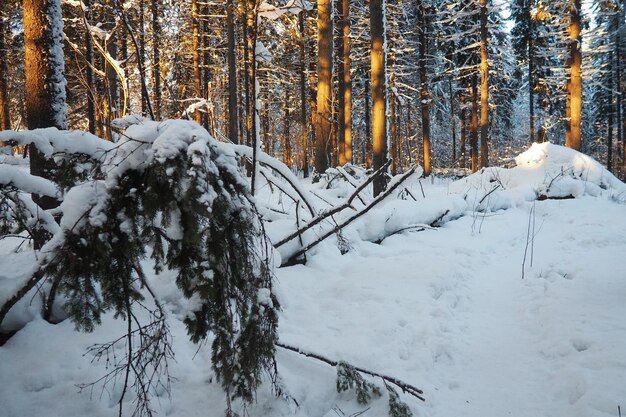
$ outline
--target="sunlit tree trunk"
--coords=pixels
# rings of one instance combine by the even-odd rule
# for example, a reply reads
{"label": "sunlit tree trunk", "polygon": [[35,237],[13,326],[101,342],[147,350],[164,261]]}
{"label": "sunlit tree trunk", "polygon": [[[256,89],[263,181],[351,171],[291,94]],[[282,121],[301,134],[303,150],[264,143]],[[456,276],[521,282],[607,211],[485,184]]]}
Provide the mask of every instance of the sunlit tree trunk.
{"label": "sunlit tree trunk", "polygon": [[[196,99],[202,97],[202,81],[200,63],[200,35],[199,12],[198,0],[192,0],[192,49],[193,59],[194,95]],[[193,118],[196,123],[201,124],[202,122],[202,113],[198,110],[193,111]]]}
{"label": "sunlit tree trunk", "polygon": [[338,73],[339,89],[338,97],[339,103],[339,124],[338,141],[340,145],[339,165],[343,165],[347,163],[352,163],[352,83],[350,71],[351,71],[351,41],[350,4],[350,0],[339,0],[341,4],[341,21],[340,26],[341,33],[340,54],[343,58],[340,62]]}
{"label": "sunlit tree trunk", "polygon": [[[384,5],[384,0],[370,0],[370,27],[371,49],[370,53],[371,63],[372,101],[372,135],[373,157],[373,166],[374,170],[380,169],[386,162],[388,153],[387,144],[386,98],[385,38]],[[385,176],[379,175],[373,182],[373,193],[375,197],[382,192],[386,187],[386,181]]]}
{"label": "sunlit tree trunk", "polygon": [[318,174],[323,174],[329,166],[328,153],[328,148],[331,141],[332,119],[331,97],[332,99],[332,75],[333,53],[333,37],[332,4],[332,0],[318,0],[318,16],[317,20],[318,30],[318,61],[317,72],[318,76],[317,93],[316,138],[315,155],[315,169]]}
{"label": "sunlit tree trunk", "polygon": [[566,129],[566,146],[576,150],[582,150],[581,129],[582,105],[582,72],[581,68],[582,62],[581,46],[582,41],[581,34],[581,0],[570,0],[570,23],[568,28],[569,42],[569,54],[568,63],[569,73],[567,85]]}
{"label": "sunlit tree trunk", "polygon": [[489,114],[489,70],[488,47],[488,9],[487,0],[480,0],[480,42],[481,62],[480,66],[481,82],[481,109],[480,126],[481,154],[480,159],[481,163],[481,167],[489,167],[488,148],[488,136]]}
{"label": "sunlit tree trunk", "polygon": [[227,25],[228,47],[228,83],[229,87],[228,104],[229,109],[228,120],[228,134],[229,140],[233,143],[239,143],[238,128],[238,95],[237,72],[237,55],[235,17],[235,0],[228,0],[227,7]]}
{"label": "sunlit tree trunk", "polygon": [[300,37],[299,41],[300,53],[300,87],[301,121],[302,128],[301,145],[301,151],[302,157],[301,167],[303,171],[303,176],[308,178],[309,172],[308,147],[308,125],[306,105],[307,98],[306,91],[306,75],[305,71],[306,65],[306,49],[305,14],[304,10],[299,13],[299,33]]}
{"label": "sunlit tree trunk", "polygon": [[472,172],[476,172],[478,168],[478,109],[479,105],[478,100],[478,91],[476,75],[472,73],[471,78],[471,110],[470,133],[470,164]]}

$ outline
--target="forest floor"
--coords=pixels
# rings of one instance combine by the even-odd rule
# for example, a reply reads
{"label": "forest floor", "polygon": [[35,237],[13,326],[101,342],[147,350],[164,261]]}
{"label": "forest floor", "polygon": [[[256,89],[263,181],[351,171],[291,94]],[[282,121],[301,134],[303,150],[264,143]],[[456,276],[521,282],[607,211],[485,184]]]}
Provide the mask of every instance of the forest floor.
{"label": "forest floor", "polygon": [[[306,264],[276,269],[275,289],[282,306],[278,333],[282,343],[397,378],[424,390],[425,403],[401,393],[416,416],[431,417],[571,417],[618,416],[618,406],[626,407],[626,205],[608,198],[584,195],[575,199],[522,202],[511,208],[478,214],[471,210],[435,229],[395,234],[378,243],[353,240],[350,251],[343,256],[333,242],[325,242],[310,253]],[[77,384],[94,381],[106,373],[106,361],[95,362],[85,352],[90,345],[115,339],[124,333],[124,322],[107,315],[93,334],[76,333],[68,320],[53,326],[39,318],[40,303],[37,296],[17,306],[10,320],[28,323],[0,349],[0,417],[45,416],[116,416],[121,382],[79,390]],[[239,413],[253,417],[296,416],[300,417],[387,416],[387,395],[364,406],[357,403],[354,392],[336,393],[336,370],[327,364],[278,348],[278,371],[289,399],[272,397],[268,383],[260,390],[256,403]],[[169,311],[176,356],[169,369],[173,377],[171,397],[160,391],[153,405],[156,415],[184,417],[224,415],[225,398],[209,367],[210,347],[190,344],[182,320],[183,309],[170,272],[150,278]],[[15,253],[16,239],[0,240],[0,292],[27,273],[34,260],[33,252],[24,248]],[[444,198],[449,192],[449,181],[424,181],[426,197]],[[132,415],[133,396],[126,396],[124,415]],[[535,236],[529,241],[529,220]],[[382,387],[381,380],[370,380]]]}

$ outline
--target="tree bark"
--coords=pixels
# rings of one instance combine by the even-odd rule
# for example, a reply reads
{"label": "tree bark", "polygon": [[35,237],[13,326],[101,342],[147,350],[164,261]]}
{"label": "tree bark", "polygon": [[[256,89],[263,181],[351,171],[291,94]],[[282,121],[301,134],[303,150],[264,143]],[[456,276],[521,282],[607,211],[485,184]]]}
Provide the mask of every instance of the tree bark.
{"label": "tree bark", "polygon": [[472,172],[476,172],[478,169],[478,107],[478,92],[476,74],[471,74],[471,101],[472,99],[471,107],[470,136],[470,164]]}
{"label": "tree bark", "polygon": [[[65,89],[66,83],[64,75],[64,58],[62,53],[63,39],[63,24],[60,0],[24,0],[23,7],[25,58],[26,102],[26,114],[27,126],[29,130],[50,127],[61,129],[67,129],[66,112],[66,96]],[[37,150],[36,146],[30,146],[30,174],[50,179],[54,174],[55,162],[46,158]],[[33,195],[33,199],[41,208],[46,209],[53,208],[59,204],[56,200],[48,197]],[[36,249],[41,247],[46,239],[44,235],[33,236]]]}
{"label": "tree bark", "polygon": [[228,79],[229,89],[228,104],[229,108],[228,123],[228,134],[229,140],[233,143],[239,143],[238,128],[238,99],[237,70],[237,58],[235,16],[235,0],[228,0],[227,7],[228,54],[227,58],[228,62]]}
{"label": "tree bark", "polygon": [[489,100],[489,71],[488,48],[488,7],[487,0],[480,0],[480,42],[481,62],[480,66],[481,82],[481,115],[480,119],[481,161],[481,167],[489,167],[488,148]]}
{"label": "tree bark", "polygon": [[614,122],[614,102],[613,79],[615,75],[613,67],[613,52],[609,51],[609,65],[607,71],[609,76],[608,85],[608,102],[607,109],[608,113],[607,130],[607,169],[611,172],[613,172],[612,162],[613,164],[613,144]]}
{"label": "tree bark", "polygon": [[581,31],[581,0],[570,0],[570,24],[568,28],[569,42],[569,52],[568,65],[570,73],[568,77],[567,88],[566,127],[566,146],[579,151],[582,149],[582,133],[581,129],[582,107],[582,72],[581,68],[582,62],[581,46],[582,42]]}
{"label": "tree bark", "polygon": [[[534,96],[535,83],[534,68],[534,39],[533,20],[531,16],[529,20],[528,49],[528,65],[529,111],[529,139],[531,145],[535,140],[535,131]],[[534,2],[529,1],[528,5],[529,9],[529,16]]]}
{"label": "tree bark", "polygon": [[[5,40],[7,31],[4,18],[0,13],[0,130],[10,130],[11,126],[9,108],[9,101],[7,80],[8,70],[7,60],[8,54],[6,48],[6,44]],[[0,142],[0,146],[2,146],[2,142]]]}
{"label": "tree bark", "polygon": [[306,43],[305,39],[306,35],[305,28],[305,24],[306,18],[304,9],[299,13],[298,20],[299,18],[300,52],[300,90],[301,112],[301,123],[302,127],[301,148],[302,158],[301,167],[303,171],[303,175],[306,179],[309,175],[308,144],[308,125],[306,105],[307,104],[306,85],[306,75],[305,71],[306,65]]}
{"label": "tree bark", "polygon": [[467,111],[465,103],[466,99],[464,94],[460,94],[460,104],[461,108],[460,121],[460,162],[459,166],[464,169],[466,166],[466,130],[467,124],[466,115]]}
{"label": "tree bark", "polygon": [[426,16],[426,12],[423,0],[419,0],[417,7],[420,20],[419,37],[419,63],[420,85],[420,100],[422,124],[423,157],[424,169],[424,175],[428,177],[431,173],[431,150],[430,127],[430,111],[429,107],[430,99],[430,93],[428,87],[428,81],[426,64],[427,62],[427,42],[426,31],[427,27]]}
{"label": "tree bark", "polygon": [[352,163],[352,83],[350,71],[351,71],[351,41],[350,0],[339,0],[341,5],[341,16],[340,25],[341,33],[340,54],[343,58],[338,71],[339,91],[338,95],[339,105],[339,122],[338,141],[340,145],[339,165],[343,165],[347,163]]}
{"label": "tree bark", "polygon": [[332,112],[331,104],[332,86],[333,42],[332,0],[318,0],[318,15],[317,19],[318,31],[318,62],[317,71],[318,75],[317,92],[316,138],[315,155],[315,169],[318,175],[322,174],[329,168],[328,152],[328,148],[331,141],[332,128],[331,124]]}
{"label": "tree bark", "polygon": [[154,115],[156,120],[161,120],[162,95],[161,88],[160,52],[160,37],[159,8],[158,0],[152,0],[151,7],[152,16],[153,48],[153,70],[152,68],[154,91]]}
{"label": "tree bark", "polygon": [[[198,0],[192,0],[192,42],[194,89],[194,95],[197,100],[202,96],[202,81],[200,63],[200,36],[199,13],[199,9]],[[200,111],[196,109],[193,113],[193,118],[196,123],[201,124],[202,122],[202,115]]]}
{"label": "tree bark", "polygon": [[371,116],[371,95],[370,78],[366,76],[365,81],[364,92],[365,100],[364,111],[365,126],[364,147],[364,158],[365,167],[368,169],[372,167],[372,157]]}
{"label": "tree bark", "polygon": [[[375,171],[384,165],[388,157],[387,140],[386,99],[385,34],[384,9],[384,0],[370,0],[370,27],[371,49],[370,53],[371,63],[372,105],[372,135],[373,157],[373,167]],[[386,179],[384,175],[380,175],[373,181],[373,195],[377,196],[386,189]]]}

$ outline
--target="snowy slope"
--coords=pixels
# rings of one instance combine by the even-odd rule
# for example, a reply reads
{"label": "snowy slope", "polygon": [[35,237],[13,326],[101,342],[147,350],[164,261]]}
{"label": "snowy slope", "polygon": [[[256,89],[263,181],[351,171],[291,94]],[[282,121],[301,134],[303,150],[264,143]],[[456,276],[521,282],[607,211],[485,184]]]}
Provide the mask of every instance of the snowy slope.
{"label": "snowy slope", "polygon": [[[617,407],[626,405],[626,320],[626,206],[614,197],[623,184],[618,183],[594,197],[583,193],[575,199],[533,202],[525,198],[529,191],[512,194],[515,189],[537,190],[536,172],[515,174],[516,185],[506,185],[508,210],[500,210],[494,205],[479,213],[472,212],[473,198],[466,197],[467,207],[461,207],[463,193],[447,196],[458,184],[424,181],[426,200],[411,202],[390,201],[347,233],[353,249],[343,256],[331,240],[315,248],[307,264],[277,269],[276,289],[283,307],[279,327],[281,342],[395,377],[424,389],[425,403],[403,394],[416,416],[439,417],[462,416],[466,417],[537,416],[564,417],[617,416]],[[39,298],[34,296],[32,305],[21,304],[15,313],[33,319],[0,349],[0,416],[115,416],[120,383],[79,391],[76,384],[94,381],[106,373],[106,362],[93,363],[85,351],[91,344],[111,340],[123,334],[125,323],[108,316],[94,334],[75,333],[70,322],[51,325],[38,318]],[[386,397],[364,406],[358,404],[353,393],[335,393],[335,369],[323,363],[278,349],[279,373],[290,397],[275,399],[266,386],[259,394],[257,404],[247,410],[251,417],[323,417],[352,414],[368,409],[362,416],[386,416]],[[170,276],[164,274],[152,280],[170,312],[177,360],[169,365],[173,377],[171,399],[163,391],[154,405],[157,416],[222,416],[225,398],[210,372],[208,347],[190,345],[181,318],[181,307]],[[395,234],[378,244],[358,239],[359,233],[379,227],[381,218],[410,222],[427,219],[438,205],[454,207],[461,217],[443,224],[441,228]],[[24,272],[32,259],[30,251],[13,252],[16,240],[0,240],[0,290]],[[535,238],[528,244],[529,222],[535,225]],[[133,407],[130,395],[124,408],[128,416]],[[411,184],[413,195],[419,195],[419,186]]]}

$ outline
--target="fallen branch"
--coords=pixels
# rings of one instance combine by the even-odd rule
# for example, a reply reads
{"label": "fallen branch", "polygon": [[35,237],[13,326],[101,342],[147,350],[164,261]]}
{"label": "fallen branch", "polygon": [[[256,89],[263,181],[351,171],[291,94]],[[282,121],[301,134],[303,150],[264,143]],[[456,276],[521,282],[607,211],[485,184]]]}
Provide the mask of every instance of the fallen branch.
{"label": "fallen branch", "polygon": [[[362,210],[344,220],[342,223],[338,223],[335,227],[325,233],[317,239],[298,251],[287,259],[281,266],[291,265],[297,258],[323,241],[330,236],[336,233],[347,226],[354,221],[368,212],[387,197],[401,184],[415,172],[415,168],[414,167],[404,174],[386,190],[380,194],[366,207]],[[341,210],[332,210],[333,214]],[[313,221],[304,230],[310,228]],[[339,206],[337,209],[346,207]],[[316,219],[317,223],[322,220]]]}
{"label": "fallen branch", "polygon": [[[404,392],[422,401],[425,401],[422,390],[417,388],[414,386],[395,378],[362,368],[354,366],[354,369],[361,373],[374,377],[380,378],[387,382],[394,384]],[[325,363],[331,366],[336,367],[340,362],[325,357],[321,355],[310,352],[304,351],[299,348],[281,343],[280,341],[275,344],[280,348],[294,352],[309,358],[312,358]]]}
{"label": "fallen branch", "polygon": [[[308,223],[307,225],[301,228],[274,244],[276,248],[281,246],[299,236],[306,231],[320,223],[324,220],[338,213],[347,208],[351,207],[352,202],[362,190],[366,188],[376,177],[384,172],[391,162],[390,160],[371,176],[353,192],[349,198],[342,204],[328,211],[321,214]],[[412,168],[411,174],[415,171]]]}

